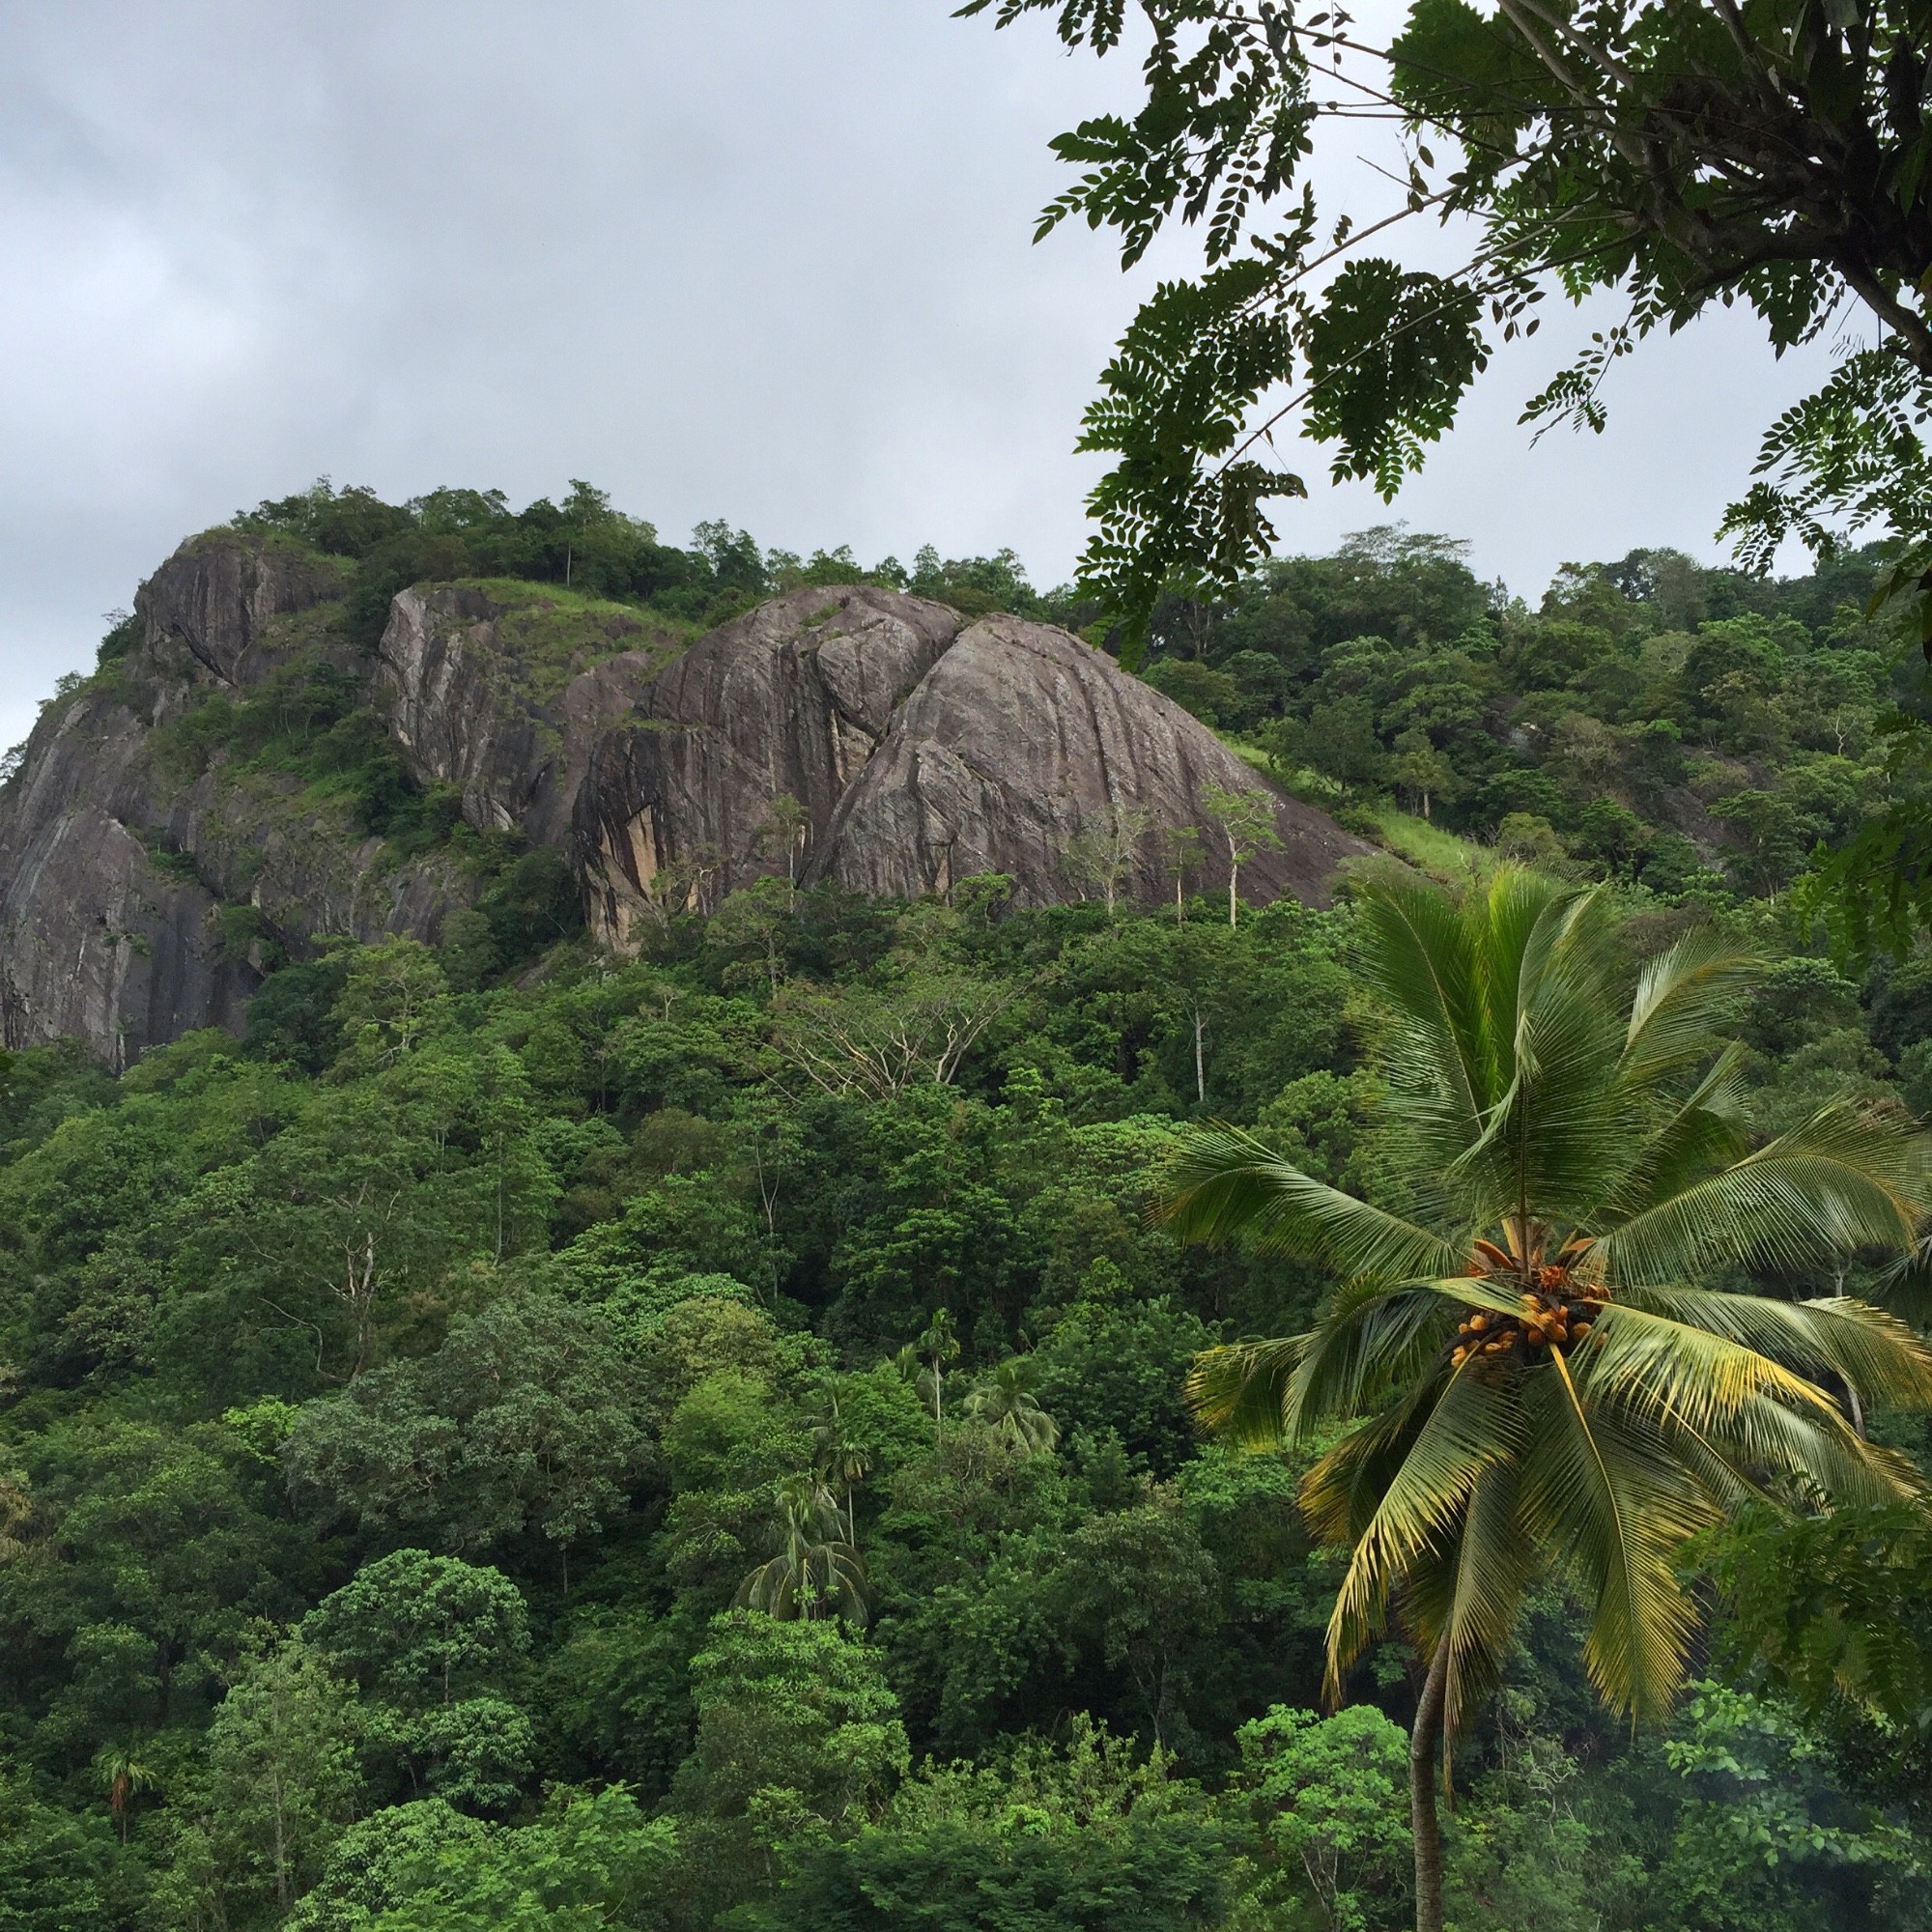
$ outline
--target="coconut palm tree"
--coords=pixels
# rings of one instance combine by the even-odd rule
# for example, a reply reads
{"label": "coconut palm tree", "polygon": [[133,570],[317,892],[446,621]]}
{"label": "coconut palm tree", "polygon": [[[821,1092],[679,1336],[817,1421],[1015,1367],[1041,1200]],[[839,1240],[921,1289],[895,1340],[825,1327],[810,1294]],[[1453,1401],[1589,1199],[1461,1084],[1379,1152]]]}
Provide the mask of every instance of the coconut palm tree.
{"label": "coconut palm tree", "polygon": [[1325,1264],[1339,1281],[1309,1334],[1213,1350],[1195,1365],[1189,1393],[1204,1422],[1254,1449],[1325,1443],[1301,1491],[1313,1528],[1351,1552],[1327,1633],[1327,1695],[1394,1611],[1424,1666],[1410,1748],[1418,1932],[1439,1932],[1441,1889],[1435,1764],[1494,1683],[1529,1580],[1541,1569],[1568,1578],[1590,1617],[1584,1662],[1605,1702],[1635,1719],[1663,1713],[1678,1688],[1695,1615],[1673,1566],[1688,1540],[1748,1499],[1790,1508],[1894,1497],[1917,1487],[1910,1465],[1862,1438],[1859,1405],[1923,1406],[1932,1396],[1932,1356],[1899,1321],[1842,1294],[1798,1301],[1711,1286],[1723,1269],[1796,1278],[1861,1249],[1905,1251],[1928,1198],[1928,1143],[1901,1113],[1833,1104],[1795,1130],[1753,1148],[1740,1120],[1740,1047],[1724,1036],[1750,969],[1718,935],[1692,930],[1632,975],[1606,896],[1507,869],[1459,902],[1412,879],[1370,880],[1358,895],[1362,974],[1387,1013],[1378,1050],[1409,1194],[1406,1213],[1357,1200],[1304,1174],[1248,1134],[1225,1127],[1191,1130],[1173,1172],[1165,1210],[1184,1237],[1247,1241]]}
{"label": "coconut palm tree", "polygon": [[844,1533],[845,1526],[836,1500],[821,1483],[800,1477],[779,1488],[770,1559],[746,1577],[734,1598],[737,1606],[761,1610],[779,1620],[822,1618],[838,1613],[864,1625],[868,1611],[868,1581],[863,1561]]}
{"label": "coconut palm tree", "polygon": [[1037,1369],[1028,1358],[1017,1357],[999,1364],[988,1378],[973,1391],[965,1403],[966,1414],[988,1425],[992,1432],[1023,1457],[1053,1451],[1059,1439],[1059,1427],[1039,1405],[1034,1392],[1037,1381]]}

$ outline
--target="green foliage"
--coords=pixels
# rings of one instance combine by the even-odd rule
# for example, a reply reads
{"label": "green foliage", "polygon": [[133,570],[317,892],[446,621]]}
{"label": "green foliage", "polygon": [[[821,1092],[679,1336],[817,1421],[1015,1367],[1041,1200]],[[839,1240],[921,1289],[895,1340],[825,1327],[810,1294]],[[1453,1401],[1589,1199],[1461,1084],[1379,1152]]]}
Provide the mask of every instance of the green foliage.
{"label": "green foliage", "polygon": [[471,580],[557,586],[586,599],[637,606],[681,623],[716,624],[764,597],[804,585],[873,582],[951,602],[971,615],[996,609],[1036,616],[1043,610],[1014,554],[944,561],[928,547],[920,552],[910,572],[890,557],[868,571],[843,547],[804,559],[788,552],[764,552],[749,534],[718,520],[698,524],[687,550],[662,544],[653,526],[613,509],[607,493],[577,479],[560,504],[544,497],[515,511],[501,492],[441,487],[402,504],[387,504],[364,487],[335,488],[324,478],[307,491],[237,515],[236,528],[298,542],[354,566],[345,600],[352,636],[373,648],[395,592],[423,581]]}
{"label": "green foliage", "polygon": [[204,1817],[199,1828],[213,1850],[220,1873],[218,1899],[271,1904],[281,1914],[321,1875],[330,1849],[355,1813],[361,1789],[355,1751],[362,1724],[351,1692],[331,1676],[320,1659],[290,1642],[262,1653],[248,1664],[218,1707],[209,1730]]}
{"label": "green foliage", "polygon": [[140,1922],[149,1906],[150,1877],[138,1857],[121,1846],[105,1813],[78,1814],[40,1789],[28,1774],[10,1768],[0,1777],[0,1920],[13,1932],[115,1932]]}
{"label": "green foliage", "polygon": [[[649,962],[593,961],[556,941],[554,861],[451,829],[421,851],[478,895],[435,946],[337,944],[268,974],[240,1041],[211,1030],[112,1076],[59,1047],[0,1060],[0,1721],[9,1827],[0,1900],[28,1925],[352,1929],[528,1922],[700,1931],[713,1924],[1380,1926],[1406,1909],[1402,1805],[1377,1807],[1413,1689],[1392,1648],[1370,1649],[1346,1688],[1369,1701],[1314,1720],[1343,1556],[1314,1541],[1299,1496],[1325,1439],[1289,1456],[1236,1456],[1195,1427],[1183,1383],[1201,1350],[1311,1322],[1334,1285],[1321,1264],[1182,1245],[1146,1210],[1190,1124],[1221,1120],[1390,1216],[1428,1218],[1442,1190],[1365,955],[1376,889],[1351,883],[1333,911],[1246,907],[1231,929],[1183,851],[1164,903],[1002,908],[997,884],[945,905],[887,906],[783,879],[708,919],[678,915]],[[1772,956],[1738,1026],[1725,1119],[1753,1145],[1847,1100],[1879,1113],[1932,1082],[1932,996],[1917,957],[1855,980],[1797,944],[1727,798],[1833,820],[1877,692],[1849,605],[1869,570],[1766,587],[1662,554],[1563,574],[1542,612],[1504,605],[1439,541],[1385,531],[1254,580],[1233,602],[1169,599],[1152,629],[1152,667],[1204,667],[1244,728],[1362,724],[1361,810],[1433,747],[1426,867],[1495,877],[1504,855],[1466,835],[1535,818],[1543,855],[1634,920],[1603,954],[1619,1000],[1643,954],[1698,923]],[[1562,1578],[1534,1581],[1501,1684],[1459,1737],[1445,1895],[1458,1927],[1902,1924],[1923,1847],[1916,1718],[1879,1713],[1884,1661],[1912,1692],[1913,1536],[1854,1516],[1762,1530],[1780,1646],[1734,1611],[1714,1651],[1730,1680],[1790,1700],[1703,1711],[1637,1741],[1592,1709]],[[1027,609],[1017,570],[919,559],[910,575],[930,595]],[[251,781],[284,786],[309,743],[291,683],[288,736],[257,739]],[[1749,1253],[1722,1287],[1817,1293],[1776,1255]],[[741,587],[770,559],[716,529],[707,567]],[[1885,1412],[1855,1368],[1867,1430],[1922,1454],[1916,1423]],[[1883,1289],[1863,1256],[1843,1263],[1847,1293]]]}
{"label": "green foliage", "polygon": [[434,1353],[365,1374],[344,1393],[307,1406],[282,1451],[293,1495],[319,1526],[347,1522],[373,1544],[433,1530],[446,1550],[477,1553],[532,1535],[560,1549],[597,1528],[621,1503],[624,1483],[640,1469],[647,1451],[640,1426],[641,1393],[635,1375],[595,1327],[565,1306],[534,1296],[510,1295],[453,1324],[448,1340]]}
{"label": "green foliage", "polygon": [[1410,1849],[1407,1811],[1407,1737],[1374,1707],[1363,1704],[1322,1720],[1311,1712],[1277,1707],[1236,1734],[1243,1760],[1237,1787],[1252,1809],[1272,1858],[1286,1868],[1292,1889],[1312,1890],[1325,1924],[1336,1932],[1365,1932],[1374,1925],[1400,1926],[1408,1915]]}
{"label": "green foliage", "polygon": [[514,1688],[520,1661],[529,1644],[526,1607],[521,1594],[499,1572],[403,1549],[365,1566],[350,1583],[325,1599],[299,1625],[300,1639],[331,1668],[360,1684],[370,1708],[369,1737],[377,1748],[393,1752],[412,1791],[425,1788],[458,1804],[500,1809],[514,1805],[531,1762],[529,1719],[502,1693]]}
{"label": "green foliage", "polygon": [[646,1818],[623,1788],[595,1793],[558,1791],[538,1822],[478,1833],[424,1830],[383,1845],[381,1861],[362,1888],[379,1901],[364,1916],[315,1911],[290,1922],[324,1932],[354,1926],[357,1932],[462,1932],[486,1924],[509,1932],[608,1932],[608,1928],[656,1928],[665,1922],[664,1884],[675,1854],[675,1833],[669,1822]]}
{"label": "green foliage", "polygon": [[[1775,475],[1731,514],[1767,557],[1790,530],[1829,551],[1840,527],[1882,520],[1915,537],[1925,524],[1924,460],[1917,431],[1932,355],[1917,249],[1903,239],[1926,155],[1917,116],[1896,111],[1897,76],[1923,64],[1928,23],[1914,6],[1817,18],[1791,8],[1719,21],[1693,5],[1609,9],[1559,24],[1509,8],[1492,18],[1458,0],[1419,0],[1385,45],[1353,34],[1339,14],[1293,15],[1259,0],[1234,6],[1150,0],[1141,112],[1090,118],[1053,146],[1081,175],[1041,216],[1040,235],[1074,214],[1115,231],[1130,266],[1175,217],[1204,227],[1205,274],[1161,284],[1140,307],[1087,414],[1085,444],[1117,458],[1091,499],[1097,524],[1082,574],[1138,635],[1167,589],[1229,584],[1266,554],[1274,533],[1259,508],[1266,497],[1304,494],[1300,479],[1265,461],[1280,423],[1336,446],[1335,475],[1369,477],[1389,497],[1449,424],[1494,342],[1536,332],[1539,302],[1615,289],[1630,308],[1530,403],[1525,416],[1603,424],[1606,372],[1660,327],[1676,331],[1716,302],[1748,304],[1778,350],[1814,336],[1846,299],[1863,301],[1889,334],[1884,349],[1841,348],[1832,382],[1768,435],[1759,469]],[[1405,174],[1385,218],[1323,222],[1308,169],[1321,121],[1363,111],[1384,101],[1406,121]],[[1448,275],[1357,250],[1373,236],[1385,247],[1406,222],[1454,213],[1471,217],[1481,239],[1471,261]],[[1123,38],[1123,8],[1045,0],[971,0],[1003,26],[1047,12],[1065,45],[1110,53]],[[1857,129],[1842,150],[1815,146],[1794,164],[1779,133],[1789,114]],[[1861,242],[1834,240],[1853,208]]]}
{"label": "green foliage", "polygon": [[1301,1490],[1311,1526],[1350,1553],[1327,1636],[1330,1697],[1395,1609],[1428,1669],[1415,1721],[1414,1857],[1418,1926],[1442,1922],[1432,1753],[1454,1738],[1500,1680],[1532,1577],[1560,1568],[1588,1617],[1583,1662],[1605,1701],[1635,1718],[1666,1713],[1689,1663],[1695,1613],[1678,1574],[1688,1546],[1767,1490],[1767,1474],[1832,1501],[1921,1500],[1924,1486],[1911,1463],[1874,1448],[1838,1404],[1845,1389],[1920,1409],[1932,1405],[1932,1354],[1904,1323],[1850,1296],[1792,1302],[1704,1286],[1725,1268],[1845,1266],[1861,1247],[1912,1258],[1932,1179],[1932,1143],[1900,1114],[1836,1102],[1754,1149],[1740,1131],[1734,1092],[1742,1047],[1726,1037],[1750,964],[1715,934],[1692,930],[1644,962],[1627,994],[1606,897],[1505,870],[1458,898],[1393,873],[1361,889],[1362,968],[1386,1015],[1379,1056],[1420,1220],[1336,1190],[1236,1129],[1192,1129],[1174,1159],[1168,1213],[1185,1235],[1307,1256],[1340,1280],[1308,1332],[1208,1350],[1189,1381],[1202,1416],[1241,1447],[1302,1450],[1331,1438]]}
{"label": "green foliage", "polygon": [[1005,1773],[931,1768],[903,1787],[882,1820],[849,1838],[808,1851],[777,1907],[750,1922],[852,1932],[915,1923],[941,1932],[1026,1932],[1074,1924],[1097,1932],[1153,1932],[1153,1928],[1219,1925],[1231,1889],[1231,1861],[1196,1792],[1169,1782],[1164,1759],[1137,1768],[1117,1741],[1078,1721],[1065,1754],[1036,1745],[1022,1747]]}
{"label": "green foliage", "polygon": [[756,1610],[738,1610],[717,1618],[690,1666],[696,1721],[692,1750],[673,1780],[670,1805],[681,1821],[691,1902],[702,1916],[772,1890],[772,1852],[851,1830],[907,1768],[909,1749],[896,1700],[885,1680],[879,1657],[834,1620],[777,1620]]}

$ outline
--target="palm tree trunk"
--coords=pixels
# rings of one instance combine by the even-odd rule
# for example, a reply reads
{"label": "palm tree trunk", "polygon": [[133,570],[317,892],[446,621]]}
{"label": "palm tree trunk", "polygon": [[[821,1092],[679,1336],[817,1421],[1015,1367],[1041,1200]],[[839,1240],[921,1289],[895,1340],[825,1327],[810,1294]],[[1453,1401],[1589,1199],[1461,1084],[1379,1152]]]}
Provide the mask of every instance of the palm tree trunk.
{"label": "palm tree trunk", "polygon": [[1415,1885],[1415,1932],[1443,1932],[1443,1902],[1441,1840],[1437,1813],[1435,1762],[1445,1700],[1450,1646],[1439,1641],[1424,1681],[1411,1734],[1409,1756],[1411,1817]]}

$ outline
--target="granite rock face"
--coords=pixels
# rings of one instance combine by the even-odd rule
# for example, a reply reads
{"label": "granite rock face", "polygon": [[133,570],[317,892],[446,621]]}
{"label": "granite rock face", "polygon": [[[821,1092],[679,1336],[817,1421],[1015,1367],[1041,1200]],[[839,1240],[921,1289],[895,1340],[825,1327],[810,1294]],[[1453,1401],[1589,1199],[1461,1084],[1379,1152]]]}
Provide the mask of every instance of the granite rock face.
{"label": "granite rock face", "polygon": [[559,639],[556,601],[531,597],[513,604],[469,585],[448,584],[408,588],[395,597],[381,643],[377,694],[405,762],[419,784],[447,783],[461,788],[465,818],[479,829],[524,832],[534,843],[561,843],[568,830],[575,797],[597,740],[630,713],[668,653],[639,618],[625,611],[568,613]]}
{"label": "granite rock face", "polygon": [[1324,899],[1336,866],[1365,848],[1320,813],[1275,794],[1186,712],[1067,634],[1002,616],[970,623],[949,607],[867,586],[801,589],[750,611],[682,650],[636,611],[541,585],[462,582],[413,587],[394,597],[378,651],[359,647],[342,614],[348,570],[282,539],[226,530],[190,540],[140,588],[138,647],[46,707],[0,798],[0,1040],[14,1048],[76,1035],[115,1066],[200,1026],[238,1028],[265,969],[312,954],[326,936],[438,938],[447,915],[476,902],[479,874],[444,846],[402,858],[301,757],[259,758],[239,721],[275,717],[321,689],[360,709],[418,788],[449,787],[469,826],[562,849],[581,886],[592,937],[620,952],[636,950],[647,925],[772,873],[895,897],[946,891],[973,873],[1009,873],[1019,902],[1065,900],[1090,889],[1067,857],[1105,828],[1133,830],[1118,889],[1145,900],[1173,890],[1158,835],[1171,827],[1202,829],[1196,890],[1225,890],[1228,849],[1206,808],[1210,787],[1256,795],[1282,843],[1241,867],[1243,897]]}
{"label": "granite rock face", "polygon": [[1201,890],[1225,891],[1229,867],[1227,842],[1208,806],[1208,791],[1256,795],[1266,806],[1280,847],[1259,849],[1239,867],[1239,895],[1257,904],[1284,895],[1324,904],[1341,862],[1370,849],[1321,812],[1268,786],[1192,716],[1107,657],[1062,631],[996,615],[967,629],[901,707],[877,751],[840,801],[817,869],[854,890],[882,896],[918,896],[980,872],[1010,874],[1018,901],[1037,904],[1078,896],[1083,887],[1065,863],[1076,839],[1146,824],[1123,867],[1119,889],[1127,899],[1155,900],[1173,890],[1159,836],[1167,828],[1198,828],[1203,858],[1193,882]]}
{"label": "granite rock face", "polygon": [[[1010,874],[1019,903],[1050,903],[1082,895],[1066,859],[1080,838],[1139,827],[1119,887],[1130,897],[1152,900],[1171,889],[1158,835],[1167,828],[1199,827],[1204,854],[1193,882],[1203,890],[1226,890],[1229,848],[1207,806],[1209,789],[1258,796],[1281,843],[1241,866],[1240,895],[1261,903],[1285,894],[1323,903],[1338,865],[1370,849],[1318,810],[1277,794],[1191,716],[1103,655],[1063,632],[1002,615],[967,626],[952,610],[879,589],[795,592],[722,629],[688,651],[641,697],[642,718],[600,742],[578,800],[574,856],[595,934],[618,952],[634,949],[644,923],[686,905],[708,905],[758,875],[785,871],[877,895],[919,896],[986,871]],[[783,794],[798,802],[798,835],[789,851],[773,808]]]}
{"label": "granite rock face", "polygon": [[225,687],[246,686],[265,678],[285,656],[292,641],[290,627],[276,622],[298,614],[342,595],[345,572],[331,559],[315,557],[292,543],[217,531],[185,543],[139,588],[133,606],[145,628],[144,653],[152,669],[192,679],[198,675]]}
{"label": "granite rock face", "polygon": [[256,980],[245,964],[223,959],[210,929],[216,902],[196,881],[167,877],[154,867],[147,845],[118,813],[129,810],[145,823],[145,801],[135,767],[147,731],[147,722],[125,704],[90,698],[44,718],[32,736],[21,771],[0,800],[0,1040],[14,1048],[78,1035],[117,1070],[144,1045],[205,1024],[236,1024]]}
{"label": "granite rock face", "polygon": [[244,696],[286,666],[314,661],[355,671],[360,656],[330,622],[343,573],[294,546],[222,530],[188,542],[136,594],[142,641],[120,665],[43,709],[14,778],[0,791],[0,1042],[15,1048],[76,1036],[115,1067],[194,1028],[241,1025],[269,949],[298,958],[320,933],[435,935],[447,909],[468,902],[462,877],[437,857],[397,867],[384,863],[383,841],[360,833],[340,810],[303,801],[299,781],[285,774],[239,771],[219,753],[206,765],[184,764],[168,727],[212,696]]}
{"label": "granite rock face", "polygon": [[[861,587],[795,591],[733,620],[685,651],[642,695],[638,721],[606,736],[596,747],[577,801],[573,853],[594,935],[620,952],[633,949],[639,920],[676,906],[709,903],[762,873],[819,874],[822,850],[840,801],[877,750],[900,707],[957,637],[963,620],[948,607],[880,589]],[[795,799],[801,814],[795,829],[774,823],[774,800]]]}

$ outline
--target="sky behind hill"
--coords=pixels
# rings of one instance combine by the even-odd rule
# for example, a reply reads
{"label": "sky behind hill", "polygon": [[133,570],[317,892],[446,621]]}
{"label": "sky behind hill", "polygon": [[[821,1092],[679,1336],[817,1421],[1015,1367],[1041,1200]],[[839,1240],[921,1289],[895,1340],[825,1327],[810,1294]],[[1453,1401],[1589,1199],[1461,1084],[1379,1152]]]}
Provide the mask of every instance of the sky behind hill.
{"label": "sky behind hill", "polygon": [[[20,736],[58,672],[91,664],[100,620],[185,534],[325,473],[399,498],[445,481],[502,487],[518,502],[587,477],[675,542],[712,516],[794,551],[849,541],[867,562],[932,541],[948,555],[1014,545],[1041,584],[1070,573],[1094,465],[1070,454],[1080,409],[1146,278],[1123,281],[1105,239],[1071,229],[1033,248],[1032,215],[1061,183],[1046,139],[1127,93],[1131,70],[1065,59],[1042,23],[1003,34],[949,18],[947,0],[584,0],[566,10],[505,0],[67,1],[0,13],[0,745]],[[1815,381],[1820,362],[1775,364],[1739,317],[1649,352],[1615,384],[1610,434],[1530,445],[1515,415],[1595,317],[1569,318],[1499,363],[1429,471],[1387,511],[1364,489],[1327,490],[1319,452],[1300,453],[1315,500],[1283,509],[1285,548],[1314,551],[1388,517],[1470,539],[1476,568],[1533,597],[1560,561],[1669,543],[1713,555],[1711,533],[1769,418]],[[1391,190],[1356,161],[1378,130],[1350,131],[1323,168],[1360,217],[1381,212]]]}

